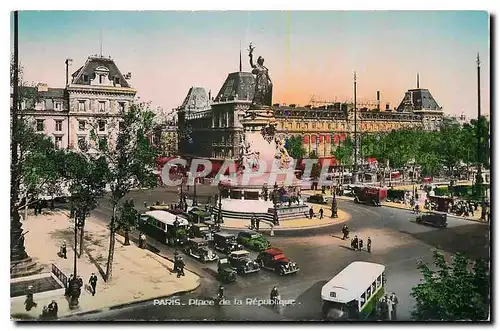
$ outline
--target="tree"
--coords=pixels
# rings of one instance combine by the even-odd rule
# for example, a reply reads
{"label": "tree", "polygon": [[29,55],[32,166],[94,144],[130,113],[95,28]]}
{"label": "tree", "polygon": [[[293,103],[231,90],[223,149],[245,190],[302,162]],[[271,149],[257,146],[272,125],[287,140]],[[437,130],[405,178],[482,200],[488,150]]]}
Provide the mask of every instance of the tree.
{"label": "tree", "polygon": [[419,260],[418,267],[423,276],[423,282],[413,287],[411,295],[417,300],[411,316],[417,320],[442,320],[446,321],[463,320],[486,320],[489,316],[489,282],[487,266],[483,260],[477,260],[472,267],[466,257],[461,254],[454,255],[450,264],[446,261],[443,254],[435,250],[434,259],[435,271],[431,270],[425,263]]}
{"label": "tree", "polygon": [[304,147],[303,142],[303,137],[300,135],[295,135],[297,136],[292,136],[287,139],[286,144],[285,146],[287,150],[289,155],[293,158],[297,160],[299,160],[305,157],[307,153],[307,152]]}
{"label": "tree", "polygon": [[317,190],[318,182],[318,180],[321,174],[321,169],[319,166],[318,162],[314,162],[311,169],[311,178],[313,183],[312,186],[313,186],[312,189]]}
{"label": "tree", "polygon": [[343,143],[334,149],[332,147],[332,153],[337,161],[338,161],[341,167],[341,179],[343,183],[344,171],[345,166],[349,166],[353,163],[354,153],[354,144],[348,135]]}
{"label": "tree", "polygon": [[465,159],[464,155],[464,151],[462,141],[463,136],[461,131],[461,127],[458,123],[452,122],[448,123],[444,122],[440,130],[440,148],[439,152],[442,160],[442,164],[447,167],[451,175],[455,168],[461,160]]}
{"label": "tree", "polygon": [[117,219],[117,227],[116,225],[117,230],[122,230],[124,233],[124,239],[125,237],[124,245],[130,245],[130,240],[129,233],[136,225],[138,215],[137,211],[134,207],[134,202],[131,200],[126,200],[123,204],[119,211],[119,216]]}
{"label": "tree", "polygon": [[84,229],[86,217],[89,216],[91,211],[97,207],[98,201],[105,193],[106,181],[106,177],[108,172],[108,168],[104,157],[96,155],[87,155],[83,153],[79,153],[74,151],[64,151],[64,163],[59,169],[60,176],[65,178],[68,188],[72,210],[72,216],[77,215],[82,222],[82,226],[80,230],[80,237],[79,258],[83,252]]}
{"label": "tree", "polygon": [[133,103],[125,110],[121,110],[116,119],[119,123],[119,129],[116,133],[116,142],[112,140],[108,141],[106,137],[97,136],[95,128],[91,130],[91,140],[93,146],[89,146],[89,153],[96,153],[104,157],[108,166],[106,181],[110,188],[111,194],[110,201],[112,208],[112,215],[109,226],[110,239],[106,271],[106,282],[112,279],[115,238],[117,227],[117,208],[121,200],[133,187],[155,187],[158,180],[154,173],[155,161],[157,150],[152,146],[148,137],[153,133],[154,120],[154,114],[150,109],[148,104],[140,103]]}

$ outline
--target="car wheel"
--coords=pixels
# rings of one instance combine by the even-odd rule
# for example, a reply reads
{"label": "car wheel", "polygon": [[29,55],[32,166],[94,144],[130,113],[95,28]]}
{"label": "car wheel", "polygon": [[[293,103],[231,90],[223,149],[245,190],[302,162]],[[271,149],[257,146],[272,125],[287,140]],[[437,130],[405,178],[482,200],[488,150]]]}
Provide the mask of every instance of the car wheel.
{"label": "car wheel", "polygon": [[261,268],[265,267],[264,266],[263,260],[258,260],[260,261],[257,261],[260,267]]}

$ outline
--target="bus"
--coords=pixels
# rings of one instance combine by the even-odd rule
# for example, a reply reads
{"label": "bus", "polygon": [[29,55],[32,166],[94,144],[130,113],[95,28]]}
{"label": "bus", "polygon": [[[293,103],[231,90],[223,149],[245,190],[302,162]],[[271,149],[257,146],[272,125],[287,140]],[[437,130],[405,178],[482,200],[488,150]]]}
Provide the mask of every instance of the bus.
{"label": "bus", "polygon": [[149,235],[171,246],[180,245],[184,245],[187,241],[187,229],[189,222],[183,217],[161,210],[154,210],[152,211],[148,211],[140,216],[139,229]]}
{"label": "bus", "polygon": [[323,317],[328,320],[365,320],[376,308],[378,300],[384,295],[385,271],[385,266],[380,264],[359,261],[355,261],[350,264],[322,287],[321,294],[323,305],[322,309]]}

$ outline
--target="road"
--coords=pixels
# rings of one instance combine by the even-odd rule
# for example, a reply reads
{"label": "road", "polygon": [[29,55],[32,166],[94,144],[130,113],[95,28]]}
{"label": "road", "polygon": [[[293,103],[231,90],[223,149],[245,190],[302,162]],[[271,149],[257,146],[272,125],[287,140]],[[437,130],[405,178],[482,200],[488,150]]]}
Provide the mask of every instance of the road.
{"label": "road", "polygon": [[[359,260],[385,264],[387,277],[386,292],[395,292],[399,298],[398,320],[409,320],[414,302],[410,296],[411,288],[419,282],[421,276],[416,268],[417,261],[421,259],[428,263],[432,263],[432,250],[436,247],[448,253],[463,252],[473,259],[479,257],[488,258],[489,254],[488,226],[459,218],[449,217],[447,229],[438,229],[414,223],[415,215],[406,210],[384,207],[375,207],[356,204],[350,201],[338,200],[339,208],[351,214],[351,219],[348,223],[352,236],[357,235],[365,240],[369,235],[372,239],[372,253],[352,251],[349,247],[349,242],[341,240],[340,233],[341,224],[318,230],[309,231],[270,239],[273,246],[281,248],[289,258],[297,262],[301,269],[298,274],[281,277],[267,270],[243,277],[239,276],[236,283],[225,285],[225,295],[233,304],[224,307],[189,305],[189,299],[207,300],[215,297],[218,284],[215,278],[216,263],[203,264],[189,257],[184,257],[189,269],[197,273],[203,278],[201,286],[195,291],[179,297],[180,305],[156,305],[152,302],[136,304],[115,310],[81,316],[72,319],[83,320],[231,320],[237,321],[250,320],[266,321],[281,320],[320,320],[321,303],[319,291],[324,284],[351,262]],[[268,299],[270,290],[275,284],[278,288],[282,299],[296,301],[278,310],[266,306],[238,305],[234,304],[234,299],[241,299],[244,303],[247,298]],[[173,202],[177,201],[177,190],[156,189],[146,192],[134,191],[130,195],[137,203],[160,201]],[[111,208],[103,201],[93,215],[103,222],[107,222],[111,214]],[[197,192],[201,197],[200,202],[205,202],[207,197],[215,192],[214,187],[199,186]],[[162,254],[172,257],[173,249],[156,242],[154,246],[159,248]]]}

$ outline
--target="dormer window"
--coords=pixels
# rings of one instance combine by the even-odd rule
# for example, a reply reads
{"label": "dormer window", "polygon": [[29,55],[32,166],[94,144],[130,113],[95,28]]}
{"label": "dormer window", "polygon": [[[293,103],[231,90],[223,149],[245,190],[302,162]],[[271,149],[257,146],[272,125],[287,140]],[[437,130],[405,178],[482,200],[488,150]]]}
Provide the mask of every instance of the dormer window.
{"label": "dormer window", "polygon": [[121,85],[120,78],[119,77],[115,77],[114,80],[114,84],[117,85]]}
{"label": "dormer window", "polygon": [[89,82],[89,78],[88,74],[83,74],[83,81],[84,83],[88,83]]}
{"label": "dormer window", "polygon": [[103,84],[104,80],[104,75],[99,75],[99,84]]}

